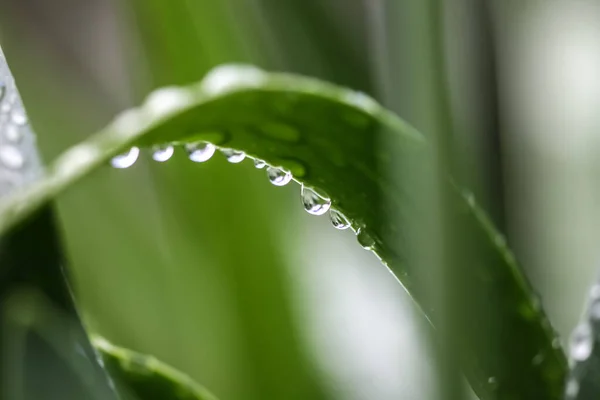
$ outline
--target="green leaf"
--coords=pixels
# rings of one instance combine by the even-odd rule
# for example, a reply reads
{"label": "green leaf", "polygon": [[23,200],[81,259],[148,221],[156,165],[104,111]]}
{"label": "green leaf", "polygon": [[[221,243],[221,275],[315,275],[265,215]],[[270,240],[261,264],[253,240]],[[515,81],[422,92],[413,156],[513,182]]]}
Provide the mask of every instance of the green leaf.
{"label": "green leaf", "polygon": [[99,352],[110,375],[119,384],[124,386],[124,390],[136,400],[149,400],[153,399],[168,400],[218,400],[210,392],[183,373],[153,357],[113,345],[102,337],[96,336],[92,338],[93,345]]}
{"label": "green leaf", "polygon": [[[148,147],[164,144],[190,144],[207,141],[221,147],[243,151],[250,156],[291,172],[297,182],[317,189],[331,198],[332,207],[347,217],[361,244],[370,249],[389,267],[435,324],[436,316],[419,281],[419,271],[410,268],[414,242],[409,222],[420,212],[419,195],[422,191],[421,170],[429,167],[431,154],[424,137],[401,119],[384,109],[366,95],[316,80],[287,74],[268,74],[253,67],[230,65],[214,69],[201,83],[187,87],[167,87],[152,93],[141,107],[121,113],[109,126],[87,141],[68,150],[51,167],[46,179],[28,188],[0,205],[0,232],[7,230],[76,181],[131,146]],[[469,195],[457,190],[456,201],[464,219],[464,234],[471,238],[464,270],[460,271],[478,299],[495,298],[502,312],[488,321],[479,321],[486,309],[484,304],[477,313],[464,315],[459,322],[464,336],[461,346],[463,369],[480,398],[561,398],[566,365],[565,356],[556,342],[549,323],[504,241]],[[515,349],[505,356],[510,369],[488,354],[491,345],[500,350]]]}

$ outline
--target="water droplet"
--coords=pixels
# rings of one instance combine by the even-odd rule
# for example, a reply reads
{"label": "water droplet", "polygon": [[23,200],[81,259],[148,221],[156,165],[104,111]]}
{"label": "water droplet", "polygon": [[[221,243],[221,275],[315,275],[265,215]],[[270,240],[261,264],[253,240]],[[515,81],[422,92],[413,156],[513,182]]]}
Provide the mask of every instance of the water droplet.
{"label": "water droplet", "polygon": [[19,169],[24,166],[25,160],[23,154],[16,147],[9,145],[0,146],[0,162],[6,167],[12,169]]}
{"label": "water droplet", "polygon": [[577,396],[579,392],[579,383],[574,379],[570,379],[567,383],[565,392],[568,398],[573,398]]}
{"label": "water droplet", "polygon": [[169,145],[164,145],[166,146],[155,146],[153,149],[152,157],[155,161],[160,162],[164,162],[170,159],[174,153],[174,147]]}
{"label": "water droplet", "polygon": [[22,139],[23,135],[23,131],[22,130],[19,126],[12,124],[8,124],[5,129],[4,135],[7,140],[14,143],[18,142]]}
{"label": "water droplet", "polygon": [[267,174],[269,181],[273,184],[277,186],[283,186],[287,184],[291,181],[292,177],[291,173],[280,168],[274,167],[267,167]]}
{"label": "water droplet", "polygon": [[233,149],[221,149],[222,154],[226,157],[227,161],[231,163],[238,163],[242,162],[245,158],[246,156],[244,152],[235,150]]}
{"label": "water droplet", "polygon": [[319,216],[325,214],[329,209],[331,205],[331,200],[318,194],[316,191],[306,186],[302,185],[301,190],[301,197],[303,205],[306,211],[311,214]]}
{"label": "water droplet", "polygon": [[593,343],[592,330],[589,324],[585,323],[577,326],[573,333],[571,338],[570,349],[570,357],[576,361],[584,361],[591,355],[592,351]]}
{"label": "water droplet", "polygon": [[259,159],[255,159],[254,162],[255,168],[260,169],[262,169],[267,165],[265,161]]}
{"label": "water droplet", "polygon": [[14,109],[13,110],[11,114],[11,119],[14,124],[19,125],[25,125],[27,122],[27,117],[25,113],[24,109],[23,109],[19,107]]}
{"label": "water droplet", "polygon": [[347,218],[347,217],[343,215],[340,211],[337,210],[332,208],[330,211],[330,218],[333,225],[336,229],[342,230],[346,229],[350,227],[350,223]]}
{"label": "water droplet", "polygon": [[376,244],[374,239],[364,228],[360,228],[356,233],[358,242],[364,249],[368,250],[372,250]]}
{"label": "water droplet", "polygon": [[206,162],[215,154],[216,148],[213,144],[206,142],[196,142],[198,143],[188,144],[184,147],[188,153],[188,156],[191,161],[198,162]]}
{"label": "water droplet", "polygon": [[138,158],[140,151],[138,147],[133,147],[125,153],[113,157],[111,161],[111,165],[115,168],[123,169],[131,167],[135,163]]}

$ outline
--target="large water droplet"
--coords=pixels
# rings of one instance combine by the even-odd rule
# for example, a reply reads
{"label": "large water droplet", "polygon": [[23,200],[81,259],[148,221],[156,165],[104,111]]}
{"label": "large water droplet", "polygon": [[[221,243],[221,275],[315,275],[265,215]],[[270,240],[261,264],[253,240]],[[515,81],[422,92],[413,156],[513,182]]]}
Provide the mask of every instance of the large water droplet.
{"label": "large water droplet", "polygon": [[259,169],[263,169],[267,164],[264,160],[256,159],[255,158],[254,163],[255,168]]}
{"label": "large water droplet", "polygon": [[123,169],[131,167],[135,163],[138,158],[140,151],[138,147],[133,147],[125,153],[113,157],[111,161],[111,165],[115,168]]}
{"label": "large water droplet", "polygon": [[188,156],[191,161],[198,162],[206,162],[215,154],[216,148],[213,144],[206,142],[196,142],[198,143],[188,144],[184,147],[188,153]]}
{"label": "large water droplet", "polygon": [[169,145],[164,145],[166,146],[155,146],[153,149],[152,158],[156,161],[160,162],[164,162],[170,159],[174,153],[174,147]]}
{"label": "large water droplet", "polygon": [[231,163],[238,163],[242,162],[245,158],[246,156],[244,152],[235,150],[233,149],[221,149],[222,154],[226,157],[227,161]]}
{"label": "large water droplet", "polygon": [[11,119],[14,124],[19,125],[25,125],[27,122],[27,117],[25,113],[24,109],[23,109],[19,107],[14,109],[13,110],[11,114]]}
{"label": "large water droplet", "polygon": [[16,147],[9,145],[0,146],[0,163],[6,167],[12,169],[19,169],[24,166],[25,160],[23,154]]}
{"label": "large water droplet", "polygon": [[330,218],[333,226],[337,229],[342,230],[346,229],[350,227],[350,223],[345,215],[341,213],[341,212],[337,210],[332,208],[330,211]]}
{"label": "large water droplet", "polygon": [[578,361],[584,361],[591,355],[593,346],[593,341],[592,330],[589,324],[585,323],[579,325],[574,331],[571,338],[570,349],[570,355],[573,360]]}
{"label": "large water droplet", "polygon": [[280,168],[269,166],[266,171],[269,181],[273,184],[277,186],[283,186],[287,184],[291,181],[292,177],[291,173]]}
{"label": "large water droplet", "polygon": [[331,200],[318,194],[316,191],[306,186],[302,185],[301,192],[301,196],[302,202],[304,207],[307,212],[313,215],[322,215],[326,213],[329,209],[331,205]]}
{"label": "large water droplet", "polygon": [[358,242],[363,248],[367,250],[371,250],[373,249],[375,245],[375,241],[373,237],[363,228],[361,228],[356,232]]}

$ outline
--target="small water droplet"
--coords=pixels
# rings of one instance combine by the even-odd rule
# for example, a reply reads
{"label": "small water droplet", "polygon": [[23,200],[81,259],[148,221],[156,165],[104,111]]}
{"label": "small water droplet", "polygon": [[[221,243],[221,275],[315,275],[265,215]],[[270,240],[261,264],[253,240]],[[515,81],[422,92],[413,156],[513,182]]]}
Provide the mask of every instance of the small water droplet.
{"label": "small water droplet", "polygon": [[371,250],[373,249],[375,245],[375,241],[373,237],[363,228],[361,228],[356,232],[358,242],[363,248],[367,250]]}
{"label": "small water droplet", "polygon": [[339,211],[335,209],[332,208],[330,211],[330,218],[333,226],[337,229],[342,230],[346,229],[350,227],[350,223],[345,215],[344,215]]}
{"label": "small water droplet", "polygon": [[283,186],[287,184],[291,181],[292,177],[291,173],[280,168],[276,167],[271,167],[271,166],[266,169],[269,181],[274,185],[279,186]]}
{"label": "small water droplet", "polygon": [[111,165],[115,168],[123,169],[131,167],[135,163],[138,158],[140,151],[138,147],[132,147],[129,151],[113,157],[111,161]]}
{"label": "small water droplet", "polygon": [[259,159],[255,159],[254,162],[254,164],[255,168],[260,169],[262,169],[267,165],[265,161]]}
{"label": "small water droplet", "polygon": [[571,338],[570,349],[570,355],[573,360],[578,361],[584,361],[591,355],[592,351],[593,343],[592,330],[589,324],[585,323],[577,326],[573,333]]}
{"label": "small water droplet", "polygon": [[153,149],[152,157],[155,161],[160,162],[164,162],[170,159],[174,153],[174,147],[169,145],[164,145],[166,146],[155,146]]}
{"label": "small water droplet", "polygon": [[302,185],[301,190],[301,197],[303,205],[306,211],[311,214],[319,216],[325,214],[329,209],[331,205],[331,200],[318,194],[316,191],[306,186]]}
{"label": "small water droplet", "polygon": [[27,117],[25,113],[24,109],[23,109],[19,107],[14,109],[13,110],[11,114],[11,119],[14,124],[19,125],[25,125],[27,122]]}
{"label": "small water droplet", "polygon": [[215,154],[216,148],[213,144],[206,142],[196,142],[198,143],[188,144],[184,147],[188,153],[188,156],[191,161],[198,162],[206,162]]}
{"label": "small water droplet", "polygon": [[235,150],[233,149],[221,149],[222,154],[226,157],[227,161],[231,163],[238,163],[242,162],[245,158],[246,156],[244,152]]}
{"label": "small water droplet", "polygon": [[22,138],[23,137],[23,133],[22,129],[18,126],[13,124],[8,124],[5,129],[4,135],[8,141],[15,143],[19,142]]}
{"label": "small water droplet", "polygon": [[16,147],[9,145],[0,146],[0,162],[6,167],[12,169],[19,169],[24,166],[25,160],[23,154]]}
{"label": "small water droplet", "polygon": [[567,398],[572,398],[576,397],[579,393],[579,383],[574,379],[570,379],[567,383],[565,392],[567,396]]}

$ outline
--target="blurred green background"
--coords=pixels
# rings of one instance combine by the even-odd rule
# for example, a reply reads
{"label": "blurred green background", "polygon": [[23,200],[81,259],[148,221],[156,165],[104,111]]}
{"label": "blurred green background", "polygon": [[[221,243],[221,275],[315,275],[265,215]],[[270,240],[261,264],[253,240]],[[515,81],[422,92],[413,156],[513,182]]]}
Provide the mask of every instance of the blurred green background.
{"label": "blurred green background", "polygon": [[[166,0],[6,1],[0,21],[3,48],[18,83],[46,162],[106,123],[120,110],[138,104],[154,87],[198,81],[211,67],[228,62],[253,63],[270,70],[290,71],[315,76],[368,92],[426,133],[445,129],[436,118],[436,95],[448,89],[452,103],[453,120],[470,182],[527,267],[555,326],[566,335],[575,323],[598,259],[600,196],[598,181],[599,140],[596,110],[600,102],[600,81],[595,75],[600,59],[593,45],[600,36],[600,9],[595,2],[504,2],[500,4],[463,0],[443,1],[275,0]],[[206,164],[193,164],[180,148],[168,163],[157,164],[146,154],[128,170],[101,169],[59,198],[58,209],[78,301],[89,329],[125,347],[152,354],[187,373],[224,399],[431,399],[429,357],[406,293],[374,256],[358,247],[351,232],[335,231],[325,217],[310,216],[302,210],[297,184],[276,188],[247,160],[235,166],[218,154]],[[432,35],[440,31],[446,53],[448,87],[436,87],[434,76],[439,58],[432,51]],[[435,26],[434,12],[444,12],[444,27]]]}

